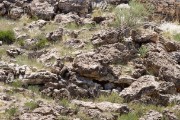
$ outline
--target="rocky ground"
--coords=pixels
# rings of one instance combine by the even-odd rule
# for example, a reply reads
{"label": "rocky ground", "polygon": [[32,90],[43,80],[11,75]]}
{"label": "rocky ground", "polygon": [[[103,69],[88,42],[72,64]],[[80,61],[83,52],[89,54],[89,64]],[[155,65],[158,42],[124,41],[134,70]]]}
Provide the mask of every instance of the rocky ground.
{"label": "rocky ground", "polygon": [[163,0],[156,1],[156,0],[92,0],[0,0],[0,98],[0,120],[180,120],[180,23],[180,2],[176,0],[167,1]]}

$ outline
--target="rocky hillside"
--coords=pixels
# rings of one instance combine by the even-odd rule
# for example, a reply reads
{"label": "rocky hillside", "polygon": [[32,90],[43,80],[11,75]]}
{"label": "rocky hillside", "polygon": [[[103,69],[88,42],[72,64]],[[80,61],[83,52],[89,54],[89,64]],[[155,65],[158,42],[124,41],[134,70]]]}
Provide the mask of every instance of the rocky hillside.
{"label": "rocky hillside", "polygon": [[0,120],[180,120],[180,22],[180,0],[85,0],[0,0],[0,98]]}

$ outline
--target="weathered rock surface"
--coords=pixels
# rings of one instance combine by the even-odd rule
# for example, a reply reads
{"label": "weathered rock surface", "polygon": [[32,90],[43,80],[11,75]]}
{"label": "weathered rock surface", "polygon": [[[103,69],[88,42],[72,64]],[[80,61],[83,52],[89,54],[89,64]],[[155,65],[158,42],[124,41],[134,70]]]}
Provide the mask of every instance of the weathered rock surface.
{"label": "weathered rock surface", "polygon": [[93,36],[91,40],[94,46],[95,45],[96,46],[103,45],[116,43],[120,41],[120,32],[116,30],[110,29],[109,30],[105,30],[101,31],[98,33],[97,33],[94,35]]}
{"label": "weathered rock surface", "polygon": [[47,2],[48,1],[34,0],[33,0],[31,4],[30,3],[30,8],[32,16],[38,17],[38,18],[46,20],[50,20],[53,19],[53,18],[55,14],[55,7]]}
{"label": "weathered rock surface", "polygon": [[176,94],[176,89],[174,87],[176,86],[172,83],[171,83],[161,82],[163,83],[158,82],[154,76],[146,75],[141,77],[134,82],[127,88],[126,88],[120,92],[120,96],[121,96],[127,101],[139,100],[146,103],[157,104],[167,105],[168,104],[170,100],[170,96],[167,95],[170,94]]}
{"label": "weathered rock surface", "polygon": [[47,34],[46,37],[49,41],[53,42],[54,41],[61,41],[62,40],[63,32],[63,28],[59,28],[59,29],[54,31]]}
{"label": "weathered rock surface", "polygon": [[130,111],[130,110],[127,105],[120,104],[107,102],[95,103],[91,102],[87,102],[76,100],[72,100],[72,103],[77,105],[80,106],[85,107],[91,109],[98,109],[104,112],[116,112],[120,114],[127,113]]}
{"label": "weathered rock surface", "polygon": [[146,113],[147,114],[138,120],[161,120],[163,117],[164,116],[160,113],[156,111],[148,111],[150,112]]}
{"label": "weathered rock surface", "polygon": [[28,77],[27,75],[26,78],[22,81],[26,84],[44,84],[48,82],[54,82],[58,80],[57,75],[47,71],[38,71],[40,72],[30,74]]}

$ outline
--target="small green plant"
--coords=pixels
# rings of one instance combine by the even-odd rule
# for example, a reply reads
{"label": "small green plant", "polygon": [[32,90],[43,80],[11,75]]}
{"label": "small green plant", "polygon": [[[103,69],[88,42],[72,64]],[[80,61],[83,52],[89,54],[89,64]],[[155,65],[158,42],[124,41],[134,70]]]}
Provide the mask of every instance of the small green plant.
{"label": "small green plant", "polygon": [[27,102],[23,105],[26,107],[30,110],[32,111],[33,110],[38,107],[38,106],[37,102],[33,101],[29,101],[31,102]]}
{"label": "small green plant", "polygon": [[45,37],[40,35],[41,36],[37,36],[35,37],[38,41],[33,44],[31,48],[31,49],[35,50],[39,50],[49,45],[48,41]]}
{"label": "small green plant", "polygon": [[115,9],[115,13],[116,19],[114,25],[117,27],[123,26],[130,27],[136,27],[140,25],[144,22],[145,18],[147,18],[149,15],[151,11],[150,10],[152,9],[148,9],[144,7],[144,5],[139,2],[135,1],[137,0],[132,0],[131,2],[130,0],[129,6],[130,4],[130,8],[117,8]]}
{"label": "small green plant", "polygon": [[9,44],[13,44],[11,43],[15,42],[15,35],[13,31],[11,30],[4,30],[6,31],[1,30],[0,33],[0,41],[2,41],[4,43]]}
{"label": "small green plant", "polygon": [[80,26],[76,23],[74,22],[70,22],[72,23],[68,23],[65,27],[68,29],[75,30],[75,29],[79,29]]}
{"label": "small green plant", "polygon": [[64,106],[65,107],[69,107],[70,104],[68,99],[64,98],[61,100],[60,101],[60,105]]}
{"label": "small green plant", "polygon": [[0,60],[5,54],[6,56],[6,50],[4,48],[0,48]]}
{"label": "small green plant", "polygon": [[60,116],[59,115],[58,120],[69,120],[68,117],[69,116]]}
{"label": "small green plant", "polygon": [[114,103],[122,103],[123,101],[123,100],[119,95],[118,93],[113,92],[109,95],[101,95],[97,98],[96,99],[95,101],[100,102],[106,101]]}
{"label": "small green plant", "polygon": [[23,84],[21,80],[16,80],[12,82],[11,85],[16,89],[20,87],[22,87]]}
{"label": "small green plant", "polygon": [[143,46],[141,46],[138,51],[140,55],[140,57],[144,58],[148,52],[149,51],[147,47]]}
{"label": "small green plant", "polygon": [[8,119],[12,120],[13,117],[18,113],[18,109],[16,107],[12,107],[10,108],[5,110],[5,112],[7,115]]}
{"label": "small green plant", "polygon": [[125,114],[124,114],[118,117],[118,120],[139,120],[139,118],[136,114],[129,112],[131,113]]}
{"label": "small green plant", "polygon": [[102,9],[98,8],[94,10],[93,9],[92,17],[98,17],[103,15],[103,13]]}
{"label": "small green plant", "polygon": [[25,41],[22,39],[20,40],[17,41],[17,42],[20,46],[24,46],[25,45]]}
{"label": "small green plant", "polygon": [[78,112],[77,117],[81,119],[82,120],[92,120],[89,116],[82,112]]}
{"label": "small green plant", "polygon": [[37,21],[39,19],[38,16],[34,15],[32,15],[31,18],[33,21]]}
{"label": "small green plant", "polygon": [[176,34],[173,36],[174,40],[179,41],[180,43],[180,33],[179,33],[177,34]]}
{"label": "small green plant", "polygon": [[133,110],[131,114],[133,114],[133,115],[137,117],[135,118],[140,118],[141,117],[147,112],[151,110],[154,110],[159,112],[162,113],[162,111],[163,111],[165,107],[161,106],[152,105],[137,103],[129,103],[129,107],[130,105]]}
{"label": "small green plant", "polygon": [[16,59],[15,57],[17,64],[22,65],[27,65],[39,68],[40,69],[44,68],[44,65],[36,60],[36,59],[31,58],[31,59],[27,57],[29,56],[23,55],[19,55],[21,56],[17,56]]}
{"label": "small green plant", "polygon": [[40,87],[37,85],[30,85],[32,86],[28,86],[28,90],[30,90],[35,93],[39,93],[40,91]]}

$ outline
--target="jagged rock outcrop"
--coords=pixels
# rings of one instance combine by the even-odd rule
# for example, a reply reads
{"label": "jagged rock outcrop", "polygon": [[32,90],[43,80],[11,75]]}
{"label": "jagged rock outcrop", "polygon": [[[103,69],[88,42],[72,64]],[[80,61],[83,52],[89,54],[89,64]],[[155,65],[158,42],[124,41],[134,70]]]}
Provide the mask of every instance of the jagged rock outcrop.
{"label": "jagged rock outcrop", "polygon": [[111,44],[116,43],[120,41],[120,32],[118,30],[110,29],[109,30],[105,30],[101,31],[98,33],[94,34],[92,38],[91,39],[93,45],[97,46]]}
{"label": "jagged rock outcrop", "polygon": [[167,20],[180,20],[180,1],[178,0],[168,0],[170,1],[164,0],[157,0],[159,1],[155,0],[138,0],[141,1],[143,3],[149,4],[153,4],[155,8],[155,11],[156,15],[161,16],[161,17],[166,19]]}
{"label": "jagged rock outcrop", "polygon": [[121,104],[123,105],[120,104],[107,102],[95,103],[91,102],[87,102],[76,100],[72,100],[72,103],[77,105],[80,106],[89,108],[94,109],[98,109],[105,112],[106,111],[112,112],[116,112],[120,114],[124,113],[128,113],[130,110],[127,105],[123,104],[125,105]]}
{"label": "jagged rock outcrop", "polygon": [[[159,82],[155,80],[157,79],[153,76],[147,75],[145,76],[143,76],[136,81],[131,84],[128,88],[126,88],[120,92],[120,96],[121,96],[126,100],[124,101],[129,101],[138,100],[146,103],[157,104],[167,105],[169,103],[170,97],[168,95],[168,90],[170,93],[171,94],[175,94],[176,92],[175,85],[173,83],[169,83]],[[171,91],[169,91],[170,89]]]}
{"label": "jagged rock outcrop", "polygon": [[156,120],[158,120],[163,119],[163,115],[160,113],[156,111],[151,110],[151,112],[150,110],[147,114],[146,112],[146,115],[145,115],[141,118],[138,120],[153,120],[151,119]]}
{"label": "jagged rock outcrop", "polygon": [[37,0],[33,0],[31,4],[30,3],[30,7],[31,13],[29,13],[33,16],[37,17],[41,19],[48,20],[52,20],[55,15],[55,5],[51,5],[51,4],[44,0],[45,1]]}
{"label": "jagged rock outcrop", "polygon": [[100,81],[109,81],[113,82],[118,78],[113,71],[108,65],[108,64],[120,62],[124,62],[132,57],[130,57],[131,55],[134,56],[125,48],[127,47],[122,44],[118,43],[115,44],[103,46],[97,49],[93,52],[91,52],[83,54],[78,55],[74,60],[73,65],[75,71],[81,75],[87,77]]}
{"label": "jagged rock outcrop", "polygon": [[46,37],[49,41],[53,42],[54,40],[54,42],[57,41],[61,41],[63,36],[63,28],[59,28],[59,29],[54,31],[47,34]]}
{"label": "jagged rock outcrop", "polygon": [[24,84],[35,84],[33,85],[38,84],[44,84],[48,82],[53,82],[58,81],[58,79],[57,75],[47,71],[38,71],[40,72],[33,73],[25,77],[25,79],[23,81]]}

